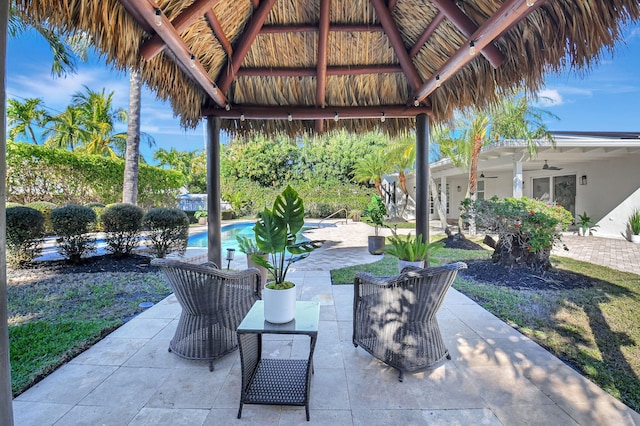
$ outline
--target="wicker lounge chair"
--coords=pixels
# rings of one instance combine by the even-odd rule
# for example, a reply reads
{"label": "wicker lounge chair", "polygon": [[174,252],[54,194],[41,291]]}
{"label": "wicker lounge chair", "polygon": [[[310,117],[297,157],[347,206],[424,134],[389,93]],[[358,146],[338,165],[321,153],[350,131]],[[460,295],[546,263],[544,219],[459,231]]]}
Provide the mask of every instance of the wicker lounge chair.
{"label": "wicker lounge chair", "polygon": [[451,356],[444,344],[435,315],[455,277],[458,270],[466,268],[466,264],[459,262],[443,266],[423,269],[409,266],[403,269],[401,274],[391,277],[377,277],[364,273],[356,273],[354,289],[353,320],[353,343],[356,347],[360,346],[376,358],[399,371],[399,380],[403,382],[404,372],[414,372],[434,367]]}
{"label": "wicker lounge chair", "polygon": [[255,301],[260,299],[260,272],[256,269],[249,269],[238,272],[230,272],[221,270],[213,263],[197,265],[174,260],[156,259],[151,263],[160,266],[166,275],[183,310],[175,333],[168,350],[183,358],[197,360],[209,360],[211,372],[215,360],[236,349],[238,345],[236,329]]}

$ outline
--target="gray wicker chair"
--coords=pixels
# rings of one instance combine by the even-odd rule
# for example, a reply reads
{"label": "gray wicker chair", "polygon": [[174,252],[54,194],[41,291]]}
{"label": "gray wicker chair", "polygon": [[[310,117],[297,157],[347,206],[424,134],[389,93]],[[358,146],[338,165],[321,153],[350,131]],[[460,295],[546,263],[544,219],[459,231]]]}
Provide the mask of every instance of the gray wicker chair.
{"label": "gray wicker chair", "polygon": [[238,272],[221,271],[213,262],[200,265],[191,264],[175,260],[155,259],[151,264],[160,266],[169,281],[182,310],[175,334],[170,342],[169,350],[182,358],[196,360],[209,360],[211,372],[215,360],[235,350],[238,346],[236,329],[255,301],[261,299],[260,286],[261,279],[258,269],[249,269]]}
{"label": "gray wicker chair", "polygon": [[399,371],[399,380],[403,382],[404,372],[415,372],[434,367],[451,356],[444,344],[435,315],[442,303],[446,293],[455,278],[458,270],[466,268],[466,264],[459,262],[443,266],[423,269],[409,266],[403,269],[401,274],[391,277],[378,277],[360,272],[356,274],[354,285],[353,324],[353,343],[355,347],[360,346],[376,358]]}

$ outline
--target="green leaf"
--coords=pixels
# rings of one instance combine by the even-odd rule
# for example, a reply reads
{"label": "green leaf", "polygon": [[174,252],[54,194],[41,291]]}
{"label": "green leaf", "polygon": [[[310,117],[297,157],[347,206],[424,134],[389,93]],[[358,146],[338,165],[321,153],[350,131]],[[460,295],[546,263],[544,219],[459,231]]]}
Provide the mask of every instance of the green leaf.
{"label": "green leaf", "polygon": [[304,207],[303,202],[296,191],[291,186],[287,186],[283,193],[276,198],[273,208],[273,215],[280,226],[288,227],[287,232],[293,236],[292,242],[295,243],[295,234],[300,231],[304,224]]}
{"label": "green leaf", "polygon": [[285,250],[287,243],[287,234],[286,223],[283,227],[281,221],[276,220],[276,216],[267,207],[259,216],[261,220],[257,221],[253,229],[255,234],[257,247],[264,253],[277,253]]}

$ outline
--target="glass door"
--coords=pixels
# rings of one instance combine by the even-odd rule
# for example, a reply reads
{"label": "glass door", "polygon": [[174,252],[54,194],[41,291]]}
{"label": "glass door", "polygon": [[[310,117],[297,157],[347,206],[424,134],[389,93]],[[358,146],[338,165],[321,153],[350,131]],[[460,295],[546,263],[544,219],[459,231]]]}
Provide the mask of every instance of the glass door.
{"label": "glass door", "polygon": [[553,201],[557,204],[562,206],[575,217],[576,182],[576,175],[566,175],[564,176],[558,176],[539,178],[533,178],[533,189],[532,194],[533,198],[543,201],[547,203]]}

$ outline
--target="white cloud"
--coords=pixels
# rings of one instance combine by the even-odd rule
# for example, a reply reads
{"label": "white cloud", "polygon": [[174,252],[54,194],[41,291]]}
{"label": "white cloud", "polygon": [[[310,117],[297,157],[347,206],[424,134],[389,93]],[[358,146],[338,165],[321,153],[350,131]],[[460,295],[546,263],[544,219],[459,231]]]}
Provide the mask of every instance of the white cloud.
{"label": "white cloud", "polygon": [[550,107],[562,105],[564,102],[563,98],[559,91],[555,89],[545,89],[538,92],[537,104],[542,107]]}
{"label": "white cloud", "polygon": [[128,108],[128,83],[113,73],[102,68],[85,68],[66,78],[55,78],[46,70],[41,69],[37,72],[14,75],[8,74],[8,97],[31,98],[41,98],[47,107],[60,111],[64,110],[71,100],[72,95],[77,92],[84,92],[86,86],[95,91],[100,91],[104,88],[107,93],[114,91],[113,106],[117,108]]}
{"label": "white cloud", "polygon": [[632,27],[629,32],[626,36],[625,39],[627,42],[637,38],[640,38],[640,27]]}

